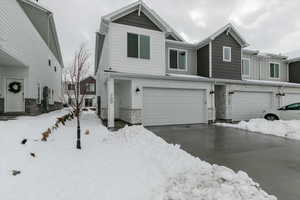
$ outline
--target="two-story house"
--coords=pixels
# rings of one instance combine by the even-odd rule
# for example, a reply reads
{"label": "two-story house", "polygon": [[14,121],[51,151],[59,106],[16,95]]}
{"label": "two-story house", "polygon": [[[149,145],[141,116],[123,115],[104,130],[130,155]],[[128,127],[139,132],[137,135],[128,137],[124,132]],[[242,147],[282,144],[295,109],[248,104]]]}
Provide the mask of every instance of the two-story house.
{"label": "two-story house", "polygon": [[230,120],[242,120],[257,117],[266,109],[278,107],[290,102],[300,101],[300,85],[289,82],[289,67],[293,64],[285,56],[262,53],[258,51],[246,49],[249,45],[246,41],[232,24],[228,24],[197,44],[188,43],[157,14],[141,0],[102,17],[99,31],[96,35],[95,71],[97,82],[98,113],[102,119],[108,119],[108,127],[114,127],[114,119],[120,119],[131,124],[158,125],[203,123],[212,122],[217,119]]}
{"label": "two-story house", "polygon": [[[80,99],[82,96],[83,100],[83,106],[86,107],[96,107],[96,80],[93,76],[89,76],[81,81],[80,82]],[[64,85],[64,96],[67,104],[71,104],[72,101],[75,101],[74,91],[75,89],[75,85],[70,82],[65,82]]]}
{"label": "two-story house", "polygon": [[63,63],[59,42],[52,12],[28,0],[1,0],[0,13],[0,106],[0,114],[10,114],[14,113],[27,114],[39,114],[45,111],[49,111],[57,109],[61,107],[62,91],[62,84],[61,79]]}

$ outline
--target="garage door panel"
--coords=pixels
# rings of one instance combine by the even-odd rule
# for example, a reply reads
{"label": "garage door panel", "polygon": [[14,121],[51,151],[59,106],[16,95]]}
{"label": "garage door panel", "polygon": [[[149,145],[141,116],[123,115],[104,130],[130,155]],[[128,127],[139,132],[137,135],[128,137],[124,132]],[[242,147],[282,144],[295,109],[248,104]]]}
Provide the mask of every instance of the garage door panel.
{"label": "garage door panel", "polygon": [[260,117],[263,111],[271,108],[272,106],[272,93],[256,92],[235,92],[232,96],[232,119],[235,121],[243,120],[247,120]]}
{"label": "garage door panel", "polygon": [[287,105],[295,103],[299,103],[300,101],[300,94],[290,93],[286,93],[284,99],[284,105]]}
{"label": "garage door panel", "polygon": [[144,94],[143,101],[144,107],[143,111],[144,119],[144,125],[157,125],[180,124],[186,124],[201,123],[205,122],[206,118],[205,105],[205,94],[204,90],[196,90],[176,89],[148,88],[144,88]]}

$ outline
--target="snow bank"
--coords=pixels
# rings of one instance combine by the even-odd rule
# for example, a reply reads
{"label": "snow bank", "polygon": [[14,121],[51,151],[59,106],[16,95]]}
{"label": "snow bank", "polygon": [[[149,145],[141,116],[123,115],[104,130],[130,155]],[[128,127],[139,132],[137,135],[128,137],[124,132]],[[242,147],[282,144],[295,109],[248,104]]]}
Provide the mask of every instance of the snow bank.
{"label": "snow bank", "polygon": [[237,124],[219,123],[215,125],[236,128],[247,130],[253,132],[260,132],[258,133],[273,135],[286,138],[300,140],[300,121],[298,120],[286,121],[279,120],[281,121],[270,121],[263,119],[253,119],[247,122],[245,121],[241,121],[241,122]]}
{"label": "snow bank", "polygon": [[[0,193],[1,199],[10,200],[67,200],[71,199],[76,200],[86,199],[91,200],[138,200],[142,199],[151,200],[191,200],[195,199],[216,200],[275,200],[276,198],[267,194],[243,172],[236,173],[225,167],[210,164],[192,156],[184,151],[177,145],[169,144],[141,126],[127,127],[116,132],[109,132],[100,122],[92,112],[86,112],[82,118],[82,131],[89,129],[90,135],[82,134],[82,152],[75,149],[76,126],[75,121],[68,122],[65,127],[60,128],[49,138],[48,142],[40,142],[40,132],[45,130],[49,126],[53,124],[57,117],[63,115],[67,111],[58,111],[37,117],[28,117],[20,118],[16,121],[0,122]],[[20,170],[21,174],[17,176],[11,176],[11,170]],[[25,138],[29,139],[26,145],[21,145],[20,141]],[[30,156],[31,151],[36,154],[35,158]]]}

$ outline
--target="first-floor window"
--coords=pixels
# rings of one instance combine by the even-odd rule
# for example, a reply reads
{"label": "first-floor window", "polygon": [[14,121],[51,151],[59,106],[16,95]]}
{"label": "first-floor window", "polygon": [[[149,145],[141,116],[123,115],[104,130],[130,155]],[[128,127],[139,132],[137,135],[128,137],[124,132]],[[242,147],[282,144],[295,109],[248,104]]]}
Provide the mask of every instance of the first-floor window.
{"label": "first-floor window", "polygon": [[132,58],[149,59],[150,59],[150,37],[146,35],[142,35],[131,33],[127,33],[127,56]]}
{"label": "first-floor window", "polygon": [[280,75],[280,65],[277,63],[270,63],[270,78],[276,78],[278,79]]}
{"label": "first-floor window", "polygon": [[250,60],[248,59],[242,59],[242,75],[245,77],[249,77],[250,75]]}
{"label": "first-floor window", "polygon": [[185,50],[169,49],[169,69],[176,70],[186,70],[187,68],[187,52]]}

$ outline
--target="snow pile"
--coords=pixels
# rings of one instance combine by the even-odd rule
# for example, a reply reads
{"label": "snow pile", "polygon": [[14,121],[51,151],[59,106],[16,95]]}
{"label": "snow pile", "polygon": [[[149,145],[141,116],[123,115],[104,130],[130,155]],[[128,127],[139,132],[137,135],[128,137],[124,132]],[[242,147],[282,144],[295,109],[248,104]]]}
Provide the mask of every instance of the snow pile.
{"label": "snow pile", "polygon": [[249,200],[266,199],[277,199],[274,197],[270,197],[269,195],[259,188],[259,185],[251,180],[246,173],[239,171],[241,172],[236,173],[226,167],[222,167],[214,165],[199,169],[194,169],[190,171],[185,172],[174,178],[170,179],[169,187],[167,188],[166,193],[164,200],[196,200],[200,199],[211,200],[219,199],[230,200],[240,200],[245,199]]}
{"label": "snow pile", "polygon": [[257,132],[265,134],[273,135],[286,138],[300,140],[300,121],[298,120],[286,121],[278,120],[280,121],[270,121],[263,119],[253,119],[249,121],[248,122],[244,121],[239,122],[241,123],[236,124],[220,123],[216,124],[216,125],[228,127],[237,128],[250,131],[253,132]]}
{"label": "snow pile", "polygon": [[[141,126],[126,127],[116,132],[110,132],[102,125],[93,112],[86,112],[82,117],[82,132],[88,129],[90,133],[89,135],[82,134],[82,151],[75,150],[76,126],[75,120],[58,129],[46,142],[41,142],[41,133],[55,122],[56,118],[64,115],[67,111],[58,111],[37,117],[22,117],[15,121],[0,122],[0,190],[1,199],[14,200],[54,200],[82,199],[93,200],[138,200],[142,199],[151,200],[191,200],[195,199],[216,200],[275,200],[276,198],[267,194],[243,172],[236,173],[227,168],[206,163],[180,149],[180,146],[169,144]],[[20,170],[21,174],[13,177],[12,170]],[[25,146],[19,143],[25,138],[29,139]],[[32,157],[30,153],[34,153],[37,157]]]}

